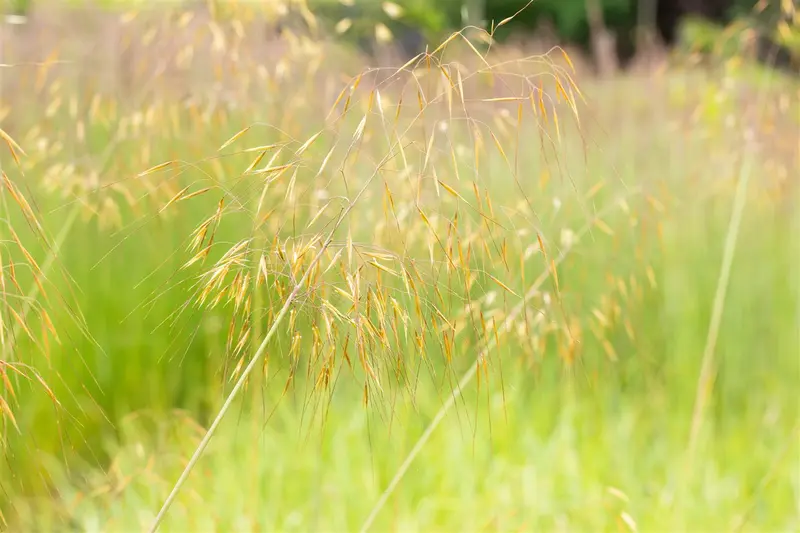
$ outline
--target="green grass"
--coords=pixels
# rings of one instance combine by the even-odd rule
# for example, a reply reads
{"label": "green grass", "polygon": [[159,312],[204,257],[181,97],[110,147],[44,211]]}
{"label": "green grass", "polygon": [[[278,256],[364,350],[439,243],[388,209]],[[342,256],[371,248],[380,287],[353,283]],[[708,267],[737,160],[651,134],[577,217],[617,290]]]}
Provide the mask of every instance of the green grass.
{"label": "green grass", "polygon": [[[504,399],[498,391],[476,404],[473,393],[433,437],[376,524],[375,530],[529,530],[614,530],[624,510],[645,530],[728,530],[749,510],[747,531],[796,529],[790,454],[781,465],[777,443],[790,437],[758,416],[743,415],[737,428],[717,428],[704,440],[692,481],[682,480],[678,466],[686,443],[676,419],[688,412],[670,406],[668,401],[633,402],[630,395],[601,392],[575,394],[574,389],[551,381],[544,383],[508,382]],[[373,504],[437,405],[435,398],[422,402],[421,412],[400,413],[389,438],[385,422],[358,409],[350,402],[333,403],[323,434],[298,425],[299,409],[284,404],[265,429],[261,409],[253,409],[227,424],[167,518],[164,530],[254,530],[258,531],[355,530],[360,526]],[[170,432],[162,421],[162,433],[151,437],[153,425],[131,426],[124,449],[117,450],[113,475],[98,484],[112,493],[86,498],[70,508],[81,529],[127,530],[146,527],[198,436],[194,428],[177,422]],[[778,469],[764,490],[757,490],[770,468]],[[746,431],[749,426],[766,436],[755,443]],[[77,496],[75,489],[64,495],[69,500]],[[686,498],[675,507],[676,498]]]}
{"label": "green grass", "polygon": [[[426,444],[371,530],[610,531],[792,531],[800,529],[798,462],[798,251],[794,237],[800,227],[790,187],[782,193],[764,170],[774,154],[761,152],[752,178],[716,349],[713,391],[690,471],[685,471],[692,413],[741,157],[739,130],[725,125],[738,100],[749,95],[747,80],[727,84],[677,71],[658,81],[624,80],[582,88],[591,101],[582,119],[584,145],[561,107],[559,160],[542,155],[528,106],[518,146],[511,118],[502,134],[500,104],[481,109],[510,159],[519,151],[516,177],[485,130],[479,173],[501,231],[427,180],[419,201],[431,221],[425,222],[412,210],[401,231],[392,231],[384,189],[390,187],[398,208],[414,207],[414,184],[398,162],[370,187],[336,240],[379,244],[417,259],[425,279],[418,289],[425,305],[436,304],[454,322],[465,305],[492,291],[494,299],[480,301],[487,321],[494,312],[502,320],[542,271],[566,244],[561,239],[602,215],[569,253],[529,305],[529,326],[520,320],[489,354],[488,373],[471,383]],[[231,386],[230,377],[239,359],[226,344],[233,308],[197,309],[188,286],[201,268],[182,270],[191,231],[215,210],[223,187],[254,211],[262,185],[238,176],[258,153],[215,158],[221,145],[248,124],[269,123],[292,129],[298,145],[322,128],[323,105],[312,83],[269,89],[281,107],[253,97],[211,120],[156,98],[153,122],[118,145],[105,166],[102,156],[126,116],[108,110],[106,119],[89,121],[86,144],[74,141],[75,120],[65,109],[48,119],[34,112],[15,119],[31,165],[23,176],[4,153],[2,166],[17,183],[28,183],[45,229],[55,235],[70,215],[73,179],[61,169],[50,191],[40,188],[54,163],[79,161],[84,174],[95,168],[107,184],[120,182],[136,200],[128,205],[121,190],[87,199],[119,208],[122,228],[99,227],[112,216],[79,217],[67,236],[48,281],[46,301],[61,341],[39,351],[23,338],[13,356],[36,368],[62,405],[57,408],[38,381],[16,383],[12,406],[19,433],[5,420],[7,460],[0,467],[0,508],[10,530],[124,531],[148,527]],[[384,391],[366,378],[351,344],[352,371],[338,353],[336,392],[314,392],[313,325],[324,332],[321,307],[313,295],[302,301],[296,323],[284,322],[269,349],[269,375],[253,377],[166,517],[164,531],[358,531],[396,471],[479,352],[480,326],[467,322],[448,363],[430,308],[420,321],[400,281],[364,268],[364,286],[389,290],[427,336],[423,353],[407,340],[370,352]],[[256,233],[246,210],[232,210],[217,232],[213,261],[235,242],[252,235],[269,251],[276,233],[282,239],[325,231],[334,211],[303,230],[322,202],[310,193],[320,189],[352,197],[388,149],[377,112],[372,112],[357,159],[341,164],[370,92],[362,87],[349,118],[309,148],[296,184],[297,198],[289,200],[288,173],[269,190],[266,202],[277,211]],[[461,236],[477,238],[469,268],[480,274],[470,292],[463,289],[465,262],[450,274],[429,228],[445,241],[442,219],[459,213]],[[461,144],[458,181],[446,145],[435,145],[429,160],[438,178],[472,203],[470,138],[452,122],[452,140]],[[252,354],[288,290],[256,290]],[[254,128],[223,153],[283,140],[274,130]],[[183,186],[220,188],[167,209],[168,218],[153,214]],[[15,208],[8,210],[11,222],[41,264],[47,255]],[[409,131],[408,158],[423,167],[430,131]],[[293,334],[301,333],[300,369],[285,395]],[[37,136],[63,140],[69,149],[54,155],[33,150]],[[200,163],[136,178],[136,173],[170,159]],[[330,180],[319,183],[313,174],[335,142]],[[399,383],[390,355],[400,356],[413,383]],[[323,283],[348,289],[335,268]],[[549,258],[539,252],[535,228],[540,225]],[[4,254],[23,259],[3,233]],[[406,111],[416,115],[416,95],[408,91]],[[447,111],[445,99],[429,105],[432,113]],[[508,267],[495,247],[506,239]],[[509,292],[479,272],[484,269],[508,286]],[[364,382],[370,382],[370,404],[363,406]],[[171,329],[164,320],[186,306]],[[623,194],[626,204],[605,212]]]}

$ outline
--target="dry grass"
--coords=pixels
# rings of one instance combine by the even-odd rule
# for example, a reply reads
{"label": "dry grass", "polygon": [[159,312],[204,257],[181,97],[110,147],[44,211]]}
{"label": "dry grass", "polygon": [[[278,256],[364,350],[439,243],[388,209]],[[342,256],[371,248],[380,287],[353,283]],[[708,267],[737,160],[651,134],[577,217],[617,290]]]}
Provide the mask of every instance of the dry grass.
{"label": "dry grass", "polygon": [[[632,355],[658,344],[658,318],[642,313],[671,275],[664,266],[671,251],[685,246],[668,216],[686,200],[663,175],[630,183],[618,168],[601,176],[588,172],[598,128],[613,111],[587,109],[569,57],[558,48],[545,55],[526,56],[453,34],[440,47],[401,66],[348,70],[334,65],[349,53],[317,40],[291,34],[278,51],[260,34],[264,19],[247,5],[217,21],[201,10],[99,16],[103,34],[77,52],[66,46],[74,27],[31,50],[4,43],[3,95],[16,104],[0,111],[11,122],[4,137],[15,165],[5,165],[5,205],[16,205],[16,220],[8,215],[3,274],[4,391],[1,397],[5,428],[22,426],[21,435],[3,445],[30,470],[11,509],[23,524],[27,497],[70,484],[32,454],[25,434],[37,423],[56,426],[55,436],[36,432],[54,454],[77,441],[85,456],[99,446],[105,416],[113,426],[138,405],[161,409],[184,405],[175,390],[202,398],[193,415],[204,420],[210,408],[221,408],[171,491],[153,530],[179,493],[229,409],[276,387],[266,419],[297,402],[330,431],[335,395],[358,393],[362,406],[391,428],[406,406],[417,406],[434,390],[443,404],[366,516],[367,530],[447,412],[462,401],[467,384],[476,378],[478,398],[499,394],[505,411],[507,386],[552,365],[591,389],[623,363],[657,367]],[[701,105],[691,118],[709,131],[722,158],[741,140],[724,128],[725,112]],[[60,407],[48,416],[30,389],[24,391],[28,404],[16,400],[19,385],[4,377],[10,373],[36,380]],[[61,258],[74,233],[99,243],[86,261]],[[105,305],[139,332],[129,353],[121,328],[103,319]],[[698,179],[718,210],[732,190],[730,180],[709,185]],[[103,479],[92,498],[123,493],[134,479],[122,475],[111,489]],[[762,182],[750,195],[772,206],[776,187]],[[117,74],[98,79],[80,63],[106,65]],[[709,167],[680,160],[686,173],[707,171]],[[161,473],[157,500],[166,496],[170,481]],[[624,510],[614,520],[629,528],[634,519]],[[680,85],[670,85],[665,100],[682,97]],[[780,145],[771,161],[788,168]],[[164,397],[150,403],[148,387]],[[82,365],[66,364],[74,352]],[[56,353],[49,352],[53,340],[62,342]]]}
{"label": "dry grass", "polygon": [[[239,179],[256,175],[257,204],[252,208],[246,199],[235,201],[253,222],[251,233],[226,250],[199,278],[196,301],[213,308],[225,299],[234,306],[228,345],[237,361],[231,377],[238,380],[155,521],[154,531],[239,391],[266,350],[276,330],[288,314],[291,364],[285,391],[293,384],[301,352],[310,353],[306,374],[325,395],[345,364],[362,372],[365,406],[388,393],[386,386],[416,381],[410,354],[426,360],[428,343],[437,343],[444,353],[446,369],[467,331],[482,344],[498,341],[497,320],[475,312],[474,288],[489,280],[510,296],[520,298],[510,286],[489,272],[508,269],[508,256],[522,256],[504,237],[499,246],[496,233],[512,220],[498,220],[479,171],[481,159],[496,150],[506,164],[528,207],[515,215],[537,219],[504,146],[507,141],[518,155],[519,133],[524,128],[525,107],[555,148],[560,136],[558,102],[577,120],[580,91],[568,72],[548,63],[546,57],[526,58],[550,69],[533,77],[514,73],[512,64],[492,65],[465,36],[457,32],[431,52],[409,61],[384,80],[369,83],[370,91],[362,96],[357,92],[362,80],[381,71],[361,73],[340,92],[326,118],[327,125],[295,148],[288,142],[246,149],[258,153]],[[283,305],[267,322],[272,325],[253,355],[248,358],[252,322],[263,322],[260,307],[252,302],[263,284],[271,283]],[[227,193],[219,201],[217,210],[196,229],[185,268],[203,260],[211,253],[216,228],[222,221]],[[473,105],[515,104],[517,121],[499,125],[499,132],[471,112]],[[276,209],[292,213],[292,233],[310,236],[270,241],[259,231]],[[499,82],[509,93],[513,90],[504,75],[522,83],[521,93],[480,98],[467,93],[473,79],[484,74],[490,87]],[[457,62],[442,59],[453,42],[462,42],[485,64],[473,75]],[[475,164],[472,179],[459,179],[456,141],[472,136]],[[358,159],[372,127],[385,137],[385,155],[376,146],[369,154],[369,171]],[[304,161],[303,157],[326,132],[336,139],[315,170],[314,160]],[[438,286],[462,288],[467,299],[461,311],[443,296]],[[193,191],[187,185],[163,207],[214,191],[215,183]],[[376,227],[372,242],[361,244],[352,237],[366,223]],[[448,184],[436,174],[449,154],[456,179]],[[382,197],[383,210],[358,210],[361,199]],[[499,329],[506,334],[524,307],[525,299]],[[296,322],[299,318],[314,334],[305,346]],[[226,141],[219,150],[230,147],[250,130],[250,125]],[[473,365],[487,370],[488,352],[480,355]],[[143,172],[140,177],[171,167],[168,161]],[[350,115],[361,116],[351,134],[346,128]],[[536,231],[541,255],[548,262],[542,235]],[[540,282],[534,285],[528,298],[539,294]],[[416,92],[416,105],[402,102]],[[545,95],[545,81],[557,98]],[[476,196],[473,203],[465,198],[471,191]],[[356,214],[359,227],[349,226]],[[333,196],[322,205],[320,196]]]}

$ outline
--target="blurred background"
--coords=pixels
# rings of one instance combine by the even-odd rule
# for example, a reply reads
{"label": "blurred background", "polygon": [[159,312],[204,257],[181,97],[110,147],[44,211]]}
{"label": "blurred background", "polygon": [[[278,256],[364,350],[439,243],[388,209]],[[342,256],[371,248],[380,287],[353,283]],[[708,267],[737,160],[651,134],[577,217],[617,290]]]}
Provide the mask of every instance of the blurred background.
{"label": "blurred background", "polygon": [[11,531],[132,531],[147,530],[238,378],[244,385],[160,526],[167,531],[800,531],[800,315],[798,186],[800,148],[800,10],[793,0],[204,0],[5,0],[0,31],[0,378],[0,529]]}

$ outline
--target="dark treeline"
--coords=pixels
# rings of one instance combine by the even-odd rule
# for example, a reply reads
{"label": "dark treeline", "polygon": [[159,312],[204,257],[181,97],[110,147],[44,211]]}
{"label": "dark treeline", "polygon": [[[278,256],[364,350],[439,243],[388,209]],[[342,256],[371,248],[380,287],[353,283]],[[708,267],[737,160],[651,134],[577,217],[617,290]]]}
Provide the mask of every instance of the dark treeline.
{"label": "dark treeline", "polygon": [[[788,51],[772,42],[771,35],[781,17],[780,0],[641,0],[501,0],[394,0],[403,10],[403,16],[390,24],[405,52],[411,55],[424,51],[425,41],[438,41],[444,33],[468,24],[488,27],[512,16],[513,20],[495,33],[498,40],[522,33],[534,33],[544,24],[551,26],[560,42],[591,49],[598,21],[614,39],[616,57],[623,65],[636,54],[642,29],[651,30],[643,34],[653,36],[670,48],[678,41],[682,25],[691,17],[725,26],[739,19],[758,32],[758,44],[754,49],[762,60],[777,61],[787,67],[793,59]],[[355,22],[353,35],[361,28],[361,44],[369,48],[370,24],[383,16],[379,0],[357,0],[349,6],[327,0],[309,0],[334,19],[348,17]]]}

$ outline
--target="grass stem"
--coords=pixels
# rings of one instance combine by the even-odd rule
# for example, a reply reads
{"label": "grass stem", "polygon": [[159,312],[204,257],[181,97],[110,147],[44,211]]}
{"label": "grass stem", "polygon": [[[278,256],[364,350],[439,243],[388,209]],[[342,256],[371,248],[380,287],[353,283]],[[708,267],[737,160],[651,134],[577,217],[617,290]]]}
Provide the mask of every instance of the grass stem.
{"label": "grass stem", "polygon": [[[454,404],[457,396],[473,379],[478,369],[478,362],[490,351],[496,346],[497,336],[491,338],[479,353],[474,362],[459,380],[457,389],[446,400],[415,444],[370,512],[360,531],[366,533],[372,525],[377,516],[395,490],[415,459]],[[508,315],[499,330],[504,333],[510,330],[514,322],[531,299],[539,293],[539,289],[552,273],[551,269],[546,269],[533,283],[519,302]],[[601,210],[577,233],[576,237],[572,243],[564,247],[555,262],[555,266],[560,265],[565,259],[574,246],[587,234],[599,219],[617,206],[620,200],[638,193],[639,188],[633,188],[629,192]]]}

